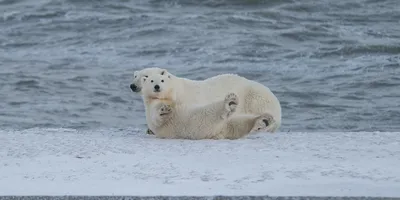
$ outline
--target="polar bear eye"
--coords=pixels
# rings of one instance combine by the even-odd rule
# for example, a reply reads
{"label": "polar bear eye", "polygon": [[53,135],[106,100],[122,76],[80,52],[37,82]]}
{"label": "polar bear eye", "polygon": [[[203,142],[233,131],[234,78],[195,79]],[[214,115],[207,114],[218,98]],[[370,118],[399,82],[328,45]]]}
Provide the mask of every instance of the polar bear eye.
{"label": "polar bear eye", "polygon": [[153,83],[153,80],[150,81]]}
{"label": "polar bear eye", "polygon": [[161,82],[164,82],[164,80],[161,80]]}
{"label": "polar bear eye", "polygon": [[136,76],[135,74],[134,78],[138,77]]}

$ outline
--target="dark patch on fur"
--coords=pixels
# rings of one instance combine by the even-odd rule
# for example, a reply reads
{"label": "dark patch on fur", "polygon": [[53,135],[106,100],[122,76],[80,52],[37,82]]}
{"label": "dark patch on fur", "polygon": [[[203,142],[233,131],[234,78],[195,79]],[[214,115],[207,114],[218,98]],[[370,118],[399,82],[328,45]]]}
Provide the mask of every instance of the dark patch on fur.
{"label": "dark patch on fur", "polygon": [[264,119],[263,118],[263,122],[264,122],[266,126],[269,126],[269,124],[268,120]]}

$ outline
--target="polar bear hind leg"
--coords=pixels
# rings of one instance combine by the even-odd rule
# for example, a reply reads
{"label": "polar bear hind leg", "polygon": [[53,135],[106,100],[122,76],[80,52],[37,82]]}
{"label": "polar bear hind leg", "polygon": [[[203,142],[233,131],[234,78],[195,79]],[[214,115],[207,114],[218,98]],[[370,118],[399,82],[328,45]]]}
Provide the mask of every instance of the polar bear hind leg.
{"label": "polar bear hind leg", "polygon": [[221,137],[228,139],[237,139],[254,132],[261,132],[268,131],[270,130],[270,126],[274,124],[274,120],[272,116],[267,113],[265,113],[260,115],[248,114],[237,114],[230,117],[226,125],[226,128],[221,131]]}
{"label": "polar bear hind leg", "polygon": [[230,117],[236,110],[236,108],[239,102],[238,99],[237,95],[233,93],[228,93],[225,97],[224,99],[213,102],[206,104],[194,107],[189,109],[188,113],[190,113],[190,114],[189,118],[194,119],[201,119],[206,123],[215,124],[223,121]]}
{"label": "polar bear hind leg", "polygon": [[[253,114],[262,115],[268,113],[273,117],[273,121],[268,125],[267,129],[263,129],[263,131],[271,132],[275,132],[280,126],[281,120],[281,109],[280,104],[277,98],[271,93],[265,91],[266,89],[261,86],[256,86],[248,89],[244,98],[244,112]],[[263,126],[261,122],[259,122],[260,126]]]}

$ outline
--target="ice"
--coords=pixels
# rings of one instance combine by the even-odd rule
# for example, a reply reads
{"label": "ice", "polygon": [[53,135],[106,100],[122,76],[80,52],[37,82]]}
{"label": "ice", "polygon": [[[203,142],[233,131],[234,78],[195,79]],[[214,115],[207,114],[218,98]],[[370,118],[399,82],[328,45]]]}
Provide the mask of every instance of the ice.
{"label": "ice", "polygon": [[143,196],[166,195],[260,195],[283,196],[377,196],[400,197],[400,132],[317,132],[261,133],[236,140],[177,140],[157,139],[136,128],[87,130],[59,129],[36,129],[0,131],[0,195],[136,195]]}

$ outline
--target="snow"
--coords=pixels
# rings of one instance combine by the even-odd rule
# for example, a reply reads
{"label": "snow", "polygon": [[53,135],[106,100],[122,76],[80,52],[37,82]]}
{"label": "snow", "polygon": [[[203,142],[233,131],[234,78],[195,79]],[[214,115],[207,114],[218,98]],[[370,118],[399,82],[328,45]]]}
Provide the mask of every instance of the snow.
{"label": "snow", "polygon": [[127,128],[120,129],[79,130],[65,129],[50,129],[4,130],[0,131],[0,195],[135,195],[144,196],[167,195],[192,196],[217,195],[260,195],[283,196],[373,196],[400,197],[400,133],[388,132],[315,132],[308,133],[296,132],[268,134],[261,133],[237,140],[177,140],[157,139],[153,136],[145,134],[144,130]]}

